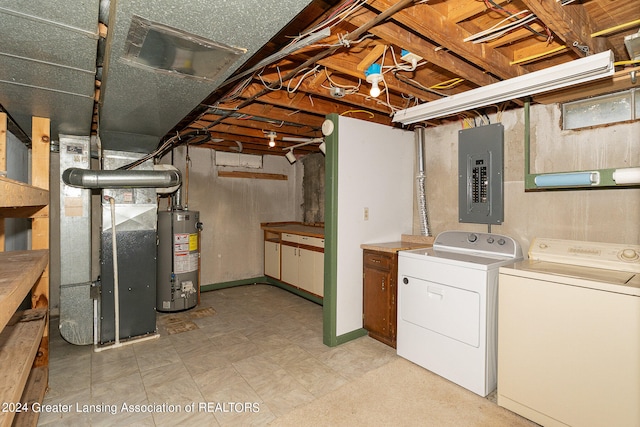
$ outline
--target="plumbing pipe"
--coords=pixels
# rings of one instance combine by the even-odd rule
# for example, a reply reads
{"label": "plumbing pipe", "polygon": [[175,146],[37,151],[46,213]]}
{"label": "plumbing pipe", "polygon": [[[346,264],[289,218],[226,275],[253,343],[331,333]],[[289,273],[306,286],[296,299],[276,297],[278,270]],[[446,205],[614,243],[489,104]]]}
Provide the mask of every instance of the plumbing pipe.
{"label": "plumbing pipe", "polygon": [[169,170],[91,170],[76,168],[69,168],[64,171],[62,175],[62,179],[65,184],[72,186],[84,188],[159,188],[172,187],[180,184],[181,180],[181,174],[177,169]]}
{"label": "plumbing pipe", "polygon": [[113,197],[107,196],[109,200],[111,212],[112,240],[113,264],[114,286],[114,304],[115,326],[115,346],[120,346],[120,336],[119,325],[120,321],[119,304],[119,293],[118,270],[117,254],[116,233],[115,199]]}

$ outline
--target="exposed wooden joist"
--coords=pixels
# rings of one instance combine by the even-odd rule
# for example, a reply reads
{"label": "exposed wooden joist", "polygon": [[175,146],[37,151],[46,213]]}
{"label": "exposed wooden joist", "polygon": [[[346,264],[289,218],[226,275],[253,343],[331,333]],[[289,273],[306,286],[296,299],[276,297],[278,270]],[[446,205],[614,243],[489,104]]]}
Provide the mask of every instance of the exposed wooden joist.
{"label": "exposed wooden joist", "polygon": [[[352,106],[341,104],[340,102],[330,101],[317,97],[310,97],[303,93],[297,93],[293,98],[289,98],[288,93],[281,91],[267,93],[258,98],[259,101],[289,108],[293,106],[297,109],[308,112],[315,112],[323,115],[327,115],[332,113],[341,114],[353,109]],[[250,97],[262,91],[262,85],[252,84],[242,94],[243,97]],[[390,125],[391,123],[390,117],[379,114],[374,114],[370,121]]]}
{"label": "exposed wooden joist", "polygon": [[595,27],[591,21],[583,5],[576,3],[564,8],[560,2],[552,1],[528,0],[520,0],[559,37],[565,45],[576,52],[580,57],[584,56],[584,52],[582,52],[578,46],[574,46],[574,42],[582,46],[588,46],[590,53],[598,53],[607,50],[605,39],[590,38],[590,34],[594,31]]}
{"label": "exposed wooden joist", "polygon": [[[463,57],[468,59],[483,68],[504,79],[515,77],[527,73],[522,67],[509,65],[509,59],[498,51],[484,46],[465,43],[463,40],[470,35],[467,31],[449,20],[436,9],[432,7],[427,3],[421,3],[410,8],[399,12],[393,16],[393,20],[397,21]],[[378,10],[384,10],[392,4],[392,0],[374,0],[370,5]]]}
{"label": "exposed wooden joist", "polygon": [[[426,60],[468,81],[480,86],[497,82],[498,80],[480,69],[462,61],[450,52],[445,49],[441,49],[435,44],[413,33],[407,31],[392,21],[388,21],[371,29],[369,32],[395,45],[406,48],[409,47],[412,52],[422,57]],[[367,20],[371,19],[372,12],[362,12],[348,19],[353,25],[360,25]]]}

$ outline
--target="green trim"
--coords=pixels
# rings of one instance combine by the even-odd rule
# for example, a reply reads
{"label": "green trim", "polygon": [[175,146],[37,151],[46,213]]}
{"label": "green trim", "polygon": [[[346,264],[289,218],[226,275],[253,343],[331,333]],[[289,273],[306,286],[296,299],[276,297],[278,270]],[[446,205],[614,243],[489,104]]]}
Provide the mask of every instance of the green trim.
{"label": "green trim", "polygon": [[269,284],[280,288],[295,294],[320,305],[323,305],[323,298],[317,296],[280,281],[277,280],[270,277],[266,277],[266,282]]}
{"label": "green trim", "polygon": [[339,118],[338,114],[330,114],[326,118],[334,123],[334,129],[332,133],[325,137],[326,150],[325,159],[325,223],[324,290],[323,321],[323,343],[328,346],[333,347],[339,344],[337,333],[337,233],[338,191],[338,136],[339,130],[338,126]]}
{"label": "green trim", "polygon": [[339,336],[336,339],[337,344],[342,344],[355,339],[359,338],[368,334],[367,330],[363,328],[361,328]]}
{"label": "green trim", "polygon": [[260,283],[267,283],[267,276],[263,276],[259,277],[234,281],[217,283],[213,284],[203,285],[200,288],[201,292],[211,291],[239,286]]}
{"label": "green trim", "polygon": [[275,286],[295,294],[320,305],[323,305],[323,298],[319,297],[267,276],[263,276],[255,278],[212,284],[201,286],[201,292],[213,291],[223,289],[239,286],[258,284],[267,284]]}
{"label": "green trim", "polygon": [[613,177],[613,173],[617,168],[584,170],[585,171],[559,172],[557,173],[588,172],[599,172],[600,178],[599,184],[591,185],[569,186],[545,187],[538,187],[535,183],[535,177],[548,174],[531,174],[530,169],[530,149],[531,145],[530,112],[530,100],[526,99],[524,106],[524,117],[525,121],[524,138],[524,170],[525,192],[559,190],[574,190],[597,189],[626,188],[640,186],[639,184],[625,185],[617,185]]}

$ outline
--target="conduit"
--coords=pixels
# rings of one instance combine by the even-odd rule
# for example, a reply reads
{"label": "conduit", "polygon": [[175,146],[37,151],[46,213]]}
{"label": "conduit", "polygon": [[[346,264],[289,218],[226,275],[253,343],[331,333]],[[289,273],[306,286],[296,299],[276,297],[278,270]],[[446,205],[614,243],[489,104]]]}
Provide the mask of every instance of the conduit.
{"label": "conduit", "polygon": [[116,223],[115,198],[107,196],[110,204],[111,217],[112,241],[114,287],[114,305],[115,327],[115,346],[120,346],[120,333],[119,329],[120,325],[119,300],[118,265],[116,237]]}
{"label": "conduit", "polygon": [[417,182],[417,196],[418,212],[421,230],[421,234],[424,236],[431,236],[426,198],[426,177],[425,170],[426,161],[425,146],[426,142],[425,131],[425,127],[417,127],[415,130],[415,136],[417,153],[418,169],[418,173],[416,178]]}

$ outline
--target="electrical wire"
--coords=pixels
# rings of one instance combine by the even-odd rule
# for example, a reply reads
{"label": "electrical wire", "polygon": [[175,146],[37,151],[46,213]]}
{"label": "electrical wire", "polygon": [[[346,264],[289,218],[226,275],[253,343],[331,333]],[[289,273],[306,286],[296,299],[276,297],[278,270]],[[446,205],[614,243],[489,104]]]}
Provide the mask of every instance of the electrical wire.
{"label": "electrical wire", "polygon": [[[553,40],[553,36],[549,28],[544,23],[540,22],[545,30],[545,34],[539,32],[534,29],[528,24],[539,19],[532,13],[523,18],[516,18],[516,16],[529,11],[521,11],[513,12],[509,11],[497,3],[493,0],[483,0],[488,10],[497,12],[507,16],[507,18],[496,25],[500,24],[506,20],[515,19],[515,21],[498,29],[494,29],[495,26],[489,29],[473,35],[465,39],[465,41],[475,40],[474,43],[484,42],[496,39],[503,36],[505,34],[521,27],[526,29],[535,35],[541,37],[545,37],[546,42],[549,43]],[[482,35],[486,35],[480,39],[479,39]]]}
{"label": "electrical wire", "polygon": [[342,116],[353,113],[364,113],[369,114],[371,118],[374,118],[375,116],[376,115],[371,112],[366,110],[356,109],[352,109],[354,110],[348,110],[340,114]]}
{"label": "electrical wire", "polygon": [[[291,79],[288,81],[287,88],[287,92],[290,93],[294,93],[299,87],[307,76],[313,73],[317,72],[317,71],[320,66],[321,65],[316,65],[316,66],[310,69],[302,75],[302,76],[296,86],[292,89],[291,88],[291,84],[295,76]],[[301,72],[305,70],[303,70],[298,71]]]}

